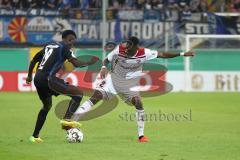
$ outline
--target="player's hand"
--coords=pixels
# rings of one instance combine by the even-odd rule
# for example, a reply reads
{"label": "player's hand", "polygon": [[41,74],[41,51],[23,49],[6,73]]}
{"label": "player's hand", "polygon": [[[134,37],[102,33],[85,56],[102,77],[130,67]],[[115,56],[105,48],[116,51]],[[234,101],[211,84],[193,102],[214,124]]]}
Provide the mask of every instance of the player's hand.
{"label": "player's hand", "polygon": [[104,79],[106,76],[108,72],[107,68],[104,66],[103,66],[100,71],[100,75],[101,79]]}
{"label": "player's hand", "polygon": [[91,65],[95,63],[99,60],[99,58],[95,56],[93,56],[88,64],[89,65]]}
{"label": "player's hand", "polygon": [[26,84],[30,84],[32,80],[32,77],[29,77],[29,75],[26,79]]}
{"label": "player's hand", "polygon": [[188,52],[184,52],[184,56],[194,56],[196,54],[194,52],[190,51]]}

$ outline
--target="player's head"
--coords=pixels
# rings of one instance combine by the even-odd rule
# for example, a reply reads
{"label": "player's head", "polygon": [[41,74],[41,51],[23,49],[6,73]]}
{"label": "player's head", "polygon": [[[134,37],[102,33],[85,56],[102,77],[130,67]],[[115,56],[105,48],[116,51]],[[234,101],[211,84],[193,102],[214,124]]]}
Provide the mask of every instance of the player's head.
{"label": "player's head", "polygon": [[139,39],[137,37],[133,36],[132,36],[128,38],[128,41],[132,42],[133,46],[138,46],[139,43]]}
{"label": "player's head", "polygon": [[132,36],[127,39],[127,40],[122,43],[125,44],[126,50],[126,52],[130,54],[134,54],[138,48],[139,43],[139,39],[137,37],[133,36]]}
{"label": "player's head", "polygon": [[62,39],[65,44],[70,47],[73,47],[73,43],[74,44],[77,37],[75,32],[72,30],[64,30],[62,33]]}

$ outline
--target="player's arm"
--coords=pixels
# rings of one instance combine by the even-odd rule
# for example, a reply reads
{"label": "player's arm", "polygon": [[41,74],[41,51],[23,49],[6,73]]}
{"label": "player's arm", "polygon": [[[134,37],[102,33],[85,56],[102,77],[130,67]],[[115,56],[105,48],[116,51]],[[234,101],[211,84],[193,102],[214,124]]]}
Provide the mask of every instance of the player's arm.
{"label": "player's arm", "polygon": [[102,63],[102,66],[100,72],[100,76],[103,80],[105,78],[108,72],[107,67],[105,67],[109,64],[110,60],[109,62],[108,58],[105,58]]}
{"label": "player's arm", "polygon": [[82,61],[74,57],[71,57],[68,61],[72,63],[74,66],[75,67],[85,67],[89,65],[91,65],[95,63],[99,60],[98,57],[94,57],[96,56],[92,57],[90,61],[87,62],[83,61]]}
{"label": "player's arm", "polygon": [[119,49],[118,45],[117,48],[115,44],[111,49],[111,51],[104,60],[103,59],[102,66],[100,72],[100,76],[103,80],[105,78],[108,72],[107,67],[107,66],[112,60],[114,55],[118,54],[119,53]]}
{"label": "player's arm", "polygon": [[90,61],[87,62],[83,61],[82,61],[77,58],[76,57],[73,52],[70,48],[65,46],[65,52],[64,50],[65,58],[75,67],[85,67],[87,66],[95,63],[99,60],[98,57],[94,56],[92,57]]}
{"label": "player's arm", "polygon": [[162,52],[158,51],[157,56],[157,58],[172,58],[180,56],[194,56],[194,52],[191,51],[187,52],[174,53],[166,52]]}
{"label": "player's arm", "polygon": [[26,83],[29,84],[32,80],[32,76],[33,70],[36,64],[41,61],[44,55],[44,49],[43,49],[37,53],[33,58],[30,63],[28,71],[28,75],[26,79]]}

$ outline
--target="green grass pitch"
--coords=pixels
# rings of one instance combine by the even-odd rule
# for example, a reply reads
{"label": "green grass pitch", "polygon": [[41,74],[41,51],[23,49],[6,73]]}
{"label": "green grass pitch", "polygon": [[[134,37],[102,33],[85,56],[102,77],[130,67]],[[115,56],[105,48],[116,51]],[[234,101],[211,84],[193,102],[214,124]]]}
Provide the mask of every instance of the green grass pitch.
{"label": "green grass pitch", "polygon": [[[145,128],[145,133],[150,139],[150,143],[138,143],[136,139],[136,122],[131,120],[130,114],[135,114],[135,109],[122,103],[113,111],[103,116],[93,120],[83,122],[84,141],[82,143],[70,144],[65,141],[65,132],[60,129],[59,118],[58,120],[51,109],[44,127],[41,133],[44,143],[40,144],[31,144],[28,139],[32,132],[35,124],[36,117],[41,105],[36,93],[0,93],[0,120],[1,124],[0,131],[0,160],[121,160],[123,159],[136,160],[235,160],[240,159],[240,108],[239,93],[171,93],[157,97],[144,99],[145,112],[149,117],[155,113],[155,117],[148,118]],[[62,96],[53,99],[54,106],[55,104],[66,97]],[[168,120],[160,116],[159,112],[168,115]],[[173,120],[172,115],[177,116]]]}

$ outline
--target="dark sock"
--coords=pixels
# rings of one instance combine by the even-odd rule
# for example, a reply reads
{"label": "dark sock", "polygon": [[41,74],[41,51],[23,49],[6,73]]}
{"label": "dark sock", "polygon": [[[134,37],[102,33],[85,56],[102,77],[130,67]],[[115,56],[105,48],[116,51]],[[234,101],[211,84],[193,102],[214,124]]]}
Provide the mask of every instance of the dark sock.
{"label": "dark sock", "polygon": [[68,108],[64,117],[64,119],[71,119],[72,116],[79,106],[82,99],[82,97],[73,97],[69,103],[69,104]]}
{"label": "dark sock", "polygon": [[41,109],[38,115],[37,121],[35,127],[35,129],[33,133],[33,135],[36,139],[39,135],[39,133],[46,119],[47,113],[48,115],[48,110],[44,109]]}

